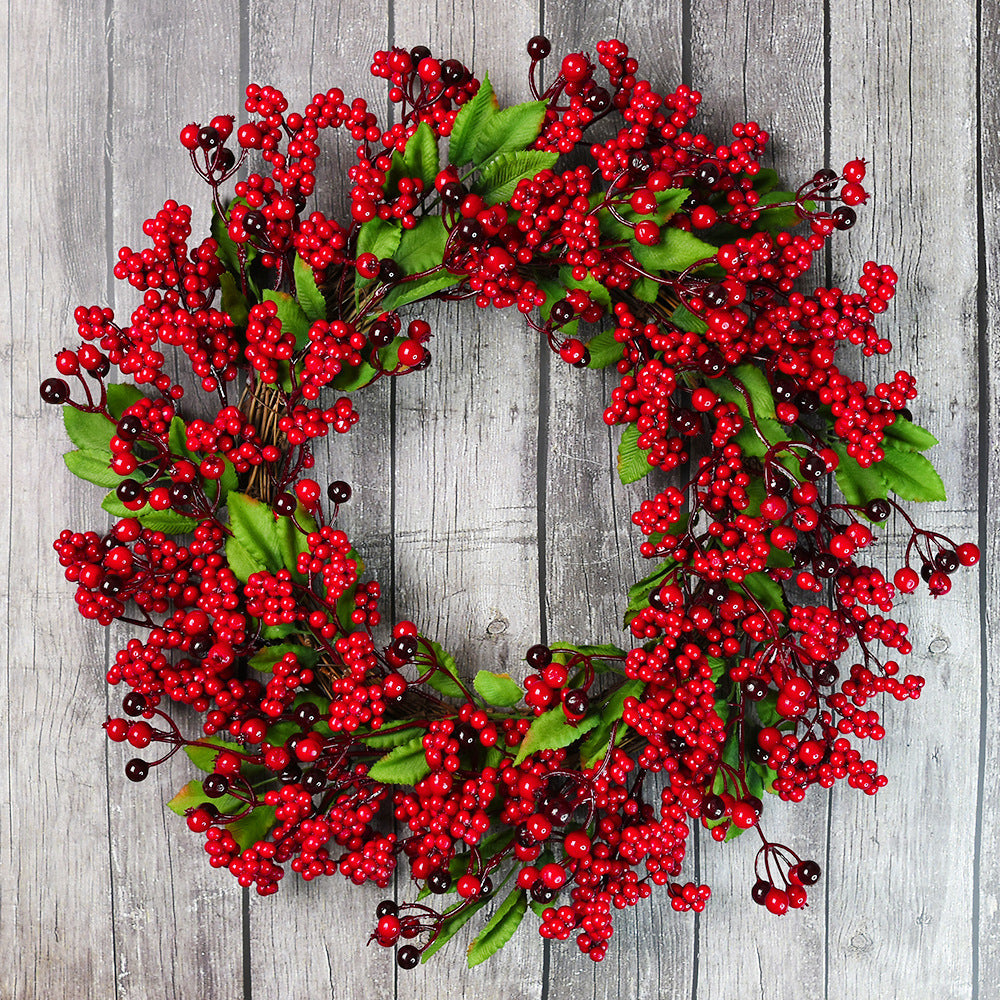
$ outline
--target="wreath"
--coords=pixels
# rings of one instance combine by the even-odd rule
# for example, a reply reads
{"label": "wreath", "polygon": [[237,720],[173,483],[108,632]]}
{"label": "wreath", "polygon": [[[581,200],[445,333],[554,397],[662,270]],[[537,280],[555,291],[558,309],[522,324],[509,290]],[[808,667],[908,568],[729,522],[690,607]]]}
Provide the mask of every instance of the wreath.
{"label": "wreath", "polygon": [[[675,911],[702,910],[710,889],[681,876],[686,846],[696,824],[722,842],[752,829],[760,839],[749,895],[775,915],[804,906],[821,868],[762,833],[766,795],[799,802],[809,787],[842,781],[871,795],[887,780],[854,744],[885,735],[874,697],[917,698],[925,680],[901,672],[899,660],[911,651],[906,624],[889,616],[899,592],[947,593],[953,571],[978,562],[977,547],[919,529],[898,501],[944,500],[943,483],[922,453],[937,442],[910,417],[916,380],[904,370],[871,389],[837,364],[847,344],[869,357],[891,349],[874,324],[893,296],[897,278],[890,266],[865,263],[857,291],[803,287],[803,277],[834,234],[851,228],[866,197],[864,160],[816,172],[792,192],[760,164],[769,136],[756,122],[737,123],[721,145],[692,127],[702,95],[684,85],[665,95],[637,76],[637,62],[617,39],[565,56],[544,91],[537,75],[552,46],[540,35],[529,42],[531,102],[501,109],[489,81],[423,47],[375,52],[371,72],[386,81],[400,120],[386,128],[364,101],[332,88],[293,113],[279,89],[249,85],[244,125],[225,114],[181,130],[180,141],[213,196],[212,234],[191,247],[191,209],[170,200],[143,227],[151,246],[120,249],[113,273],[143,294],[126,325],[100,305],[75,310],[80,345],[59,352],[41,398],[63,406],[71,472],[110,491],[101,506],[115,520],[109,532],[63,530],[54,545],[83,617],[132,627],[106,678],[128,691],[106,734],[156,759],[130,758],[124,772],[136,783],[181,750],[201,772],[169,804],[203,840],[209,863],[267,896],[289,869],[307,880],[336,874],[388,888],[401,861],[408,867],[413,899],[379,904],[371,937],[408,969],[431,956],[492,900],[497,904],[468,951],[471,966],[503,947],[531,908],[543,938],[570,939],[595,962],[606,956],[615,913],[665,885]],[[656,472],[656,493],[632,514],[650,570],[626,595],[623,647],[575,641],[532,645],[518,674],[481,670],[472,678],[412,621],[382,622],[379,590],[336,518],[352,486],[314,478],[313,441],[356,424],[355,392],[429,367],[431,328],[413,307],[432,299],[473,299],[479,308],[513,308],[567,365],[618,374],[603,420],[622,429],[617,472],[626,485]],[[357,146],[347,218],[307,210],[324,129],[345,129]],[[871,564],[877,528],[893,515],[910,533],[900,565],[888,576]],[[185,390],[168,372],[165,345],[186,357],[205,417],[180,415]]]}

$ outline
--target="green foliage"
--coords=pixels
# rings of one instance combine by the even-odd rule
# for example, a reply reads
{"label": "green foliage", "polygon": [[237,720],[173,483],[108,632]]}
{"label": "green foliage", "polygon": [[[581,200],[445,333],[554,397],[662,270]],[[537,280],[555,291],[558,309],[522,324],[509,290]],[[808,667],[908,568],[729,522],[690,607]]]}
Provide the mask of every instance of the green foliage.
{"label": "green foliage", "polygon": [[114,488],[122,481],[122,477],[118,476],[110,467],[111,457],[110,451],[95,449],[82,449],[68,452],[64,454],[64,461],[71,472],[77,477],[94,484],[107,488]]}
{"label": "green foliage", "polygon": [[294,653],[300,665],[305,668],[313,668],[319,659],[319,651],[296,643],[282,643],[274,645],[264,646],[250,658],[249,665],[252,669],[262,672],[271,672],[276,663],[289,653]]}
{"label": "green foliage", "polygon": [[894,422],[885,429],[885,446],[907,451],[924,451],[939,443],[937,438],[924,428],[898,414]]}
{"label": "green foliage", "polygon": [[616,363],[622,358],[624,345],[615,339],[613,330],[605,330],[593,337],[586,345],[590,355],[589,367],[593,369],[601,369],[606,368]]}
{"label": "green foliage", "polygon": [[636,424],[629,424],[624,431],[618,447],[617,468],[620,480],[624,484],[629,484],[640,480],[649,474],[653,468],[647,460],[652,451],[641,449],[638,444],[639,432]]}
{"label": "green foliage", "polygon": [[767,377],[757,366],[750,364],[742,364],[732,370],[732,377],[744,387],[746,394],[736,385],[725,377],[721,377],[712,381],[711,389],[725,401],[736,405],[744,416],[750,418],[750,407],[747,402],[748,397],[756,418],[776,419],[775,402]]}
{"label": "green foliage", "polygon": [[406,176],[422,179],[424,190],[432,190],[439,168],[439,158],[436,136],[427,122],[422,122],[411,137],[407,141],[403,159]]}
{"label": "green foliage", "polygon": [[449,697],[465,698],[465,692],[455,679],[458,675],[458,668],[454,657],[436,642],[425,637],[421,637],[421,641],[429,646],[433,653],[434,660],[438,667],[425,682],[440,693]]}
{"label": "green foliage", "polygon": [[521,150],[513,152],[502,153],[491,160],[473,186],[473,191],[481,195],[488,205],[493,205],[509,201],[521,180],[530,180],[543,170],[552,168],[558,159],[558,154],[537,150]]}
{"label": "green foliage", "polygon": [[483,79],[476,95],[459,110],[454,123],[449,141],[448,163],[460,167],[472,161],[479,136],[486,123],[498,113],[498,105],[487,74]]}
{"label": "green foliage", "polygon": [[523,150],[537,138],[544,120],[547,103],[543,101],[535,101],[509,107],[488,116],[476,138],[474,163],[485,164],[492,158],[500,154]]}
{"label": "green foliage", "polygon": [[427,763],[422,742],[423,734],[419,733],[404,743],[397,746],[370,767],[368,775],[372,780],[387,784],[397,784],[414,785],[429,773],[431,769]]}
{"label": "green foliage", "polygon": [[496,673],[486,670],[480,670],[474,679],[473,684],[477,692],[490,704],[501,707],[508,707],[516,704],[520,701],[523,694],[522,688],[507,674]]}
{"label": "green foliage", "polygon": [[310,323],[326,319],[326,303],[322,293],[316,283],[312,267],[305,262],[302,258],[296,255],[294,261],[293,269],[297,300],[303,312]]}
{"label": "green foliage", "polygon": [[514,888],[501,904],[480,933],[470,946],[468,953],[468,966],[471,968],[485,961],[503,947],[515,933],[527,910],[527,898],[525,889]]}
{"label": "green foliage", "polygon": [[835,442],[832,446],[839,459],[839,463],[835,473],[837,483],[847,503],[855,505],[863,505],[874,498],[886,498],[888,490],[886,484],[876,467],[863,468],[846,450],[846,446]]}
{"label": "green foliage", "polygon": [[598,718],[593,715],[586,717],[575,725],[568,721],[561,705],[557,706],[535,718],[521,744],[514,762],[516,766],[531,754],[548,749],[559,749],[570,745],[583,736],[598,724]]}
{"label": "green foliage", "polygon": [[289,334],[294,337],[295,343],[297,349],[304,347],[308,342],[308,331],[311,324],[302,306],[294,297],[287,293],[273,290],[264,290],[263,297],[265,301],[274,302],[277,307],[277,317],[281,324],[282,334]]}
{"label": "green foliage", "polygon": [[877,466],[878,471],[887,487],[902,499],[913,501],[941,501],[946,499],[946,494],[942,480],[928,459],[917,452],[905,451],[892,447],[884,448],[885,458]]}
{"label": "green foliage", "polygon": [[287,568],[295,579],[303,580],[297,569],[298,554],[308,552],[307,533],[315,529],[315,522],[300,505],[295,516],[306,532],[299,532],[291,518],[276,516],[269,506],[245,494],[232,491],[227,500],[232,534],[226,541],[227,558],[238,579],[245,583],[253,572],[267,571],[274,573],[283,568]]}
{"label": "green foliage", "polygon": [[[626,681],[613,691],[601,709],[600,720],[580,749],[581,761],[584,767],[591,767],[603,758],[607,751],[612,729],[616,722],[620,722],[623,716],[625,700],[630,697],[640,697],[645,687],[645,683],[637,679],[631,679]],[[626,727],[620,724],[616,736],[616,744],[625,736]]]}

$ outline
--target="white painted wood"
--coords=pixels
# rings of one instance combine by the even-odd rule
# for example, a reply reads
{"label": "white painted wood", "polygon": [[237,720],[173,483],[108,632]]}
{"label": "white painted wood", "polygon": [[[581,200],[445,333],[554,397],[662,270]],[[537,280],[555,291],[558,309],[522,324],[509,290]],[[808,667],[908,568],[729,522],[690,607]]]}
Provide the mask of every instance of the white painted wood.
{"label": "white painted wood", "polygon": [[0,707],[5,772],[0,823],[0,995],[25,1000],[78,993],[81,987],[98,996],[114,995],[114,940],[109,865],[102,656],[104,637],[75,614],[71,594],[50,544],[64,526],[86,523],[86,486],[75,484],[59,457],[68,448],[59,413],[41,403],[36,386],[54,371],[53,354],[72,339],[72,306],[106,289],[103,143],[107,85],[102,5],[41,3],[5,9],[5,131],[7,160],[2,210],[5,259],[0,333],[5,381],[0,419],[0,460],[3,464],[0,598],[7,627],[0,661],[4,687]]}

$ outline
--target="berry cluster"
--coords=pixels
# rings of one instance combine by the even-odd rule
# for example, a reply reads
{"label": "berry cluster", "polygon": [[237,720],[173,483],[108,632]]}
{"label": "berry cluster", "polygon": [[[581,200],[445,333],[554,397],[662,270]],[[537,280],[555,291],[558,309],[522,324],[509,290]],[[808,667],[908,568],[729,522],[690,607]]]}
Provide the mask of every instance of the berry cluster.
{"label": "berry cluster", "polygon": [[[244,124],[225,114],[182,129],[180,139],[215,203],[212,234],[189,252],[191,210],[171,200],[143,227],[153,246],[121,251],[113,272],[144,295],[125,328],[100,306],[75,310],[80,345],[60,351],[41,398],[65,406],[70,470],[107,490],[108,532],[63,530],[54,545],[83,617],[132,629],[106,678],[129,689],[106,734],[140,751],[162,743],[158,760],[129,759],[125,775],[134,782],[181,749],[201,772],[170,804],[204,840],[209,863],[268,896],[289,870],[308,880],[334,875],[387,888],[405,865],[416,899],[380,903],[372,937],[409,969],[438,949],[496,893],[505,896],[469,952],[472,964],[490,957],[534,907],[543,938],[571,940],[595,962],[606,955],[616,915],[664,885],[675,911],[701,911],[711,891],[682,875],[687,846],[698,824],[720,842],[753,828],[761,840],[750,897],[776,915],[803,907],[820,868],[762,833],[767,795],[791,801],[840,781],[871,794],[887,782],[856,744],[886,735],[875,697],[917,698],[925,679],[900,672],[912,643],[894,605],[924,583],[934,596],[948,592],[957,569],[978,562],[978,548],[919,528],[898,501],[943,499],[943,486],[922,452],[936,442],[910,415],[916,381],[904,370],[872,388],[845,370],[845,347],[869,357],[892,349],[875,324],[896,292],[891,267],[867,262],[855,292],[805,285],[804,277],[834,235],[851,228],[866,197],[864,160],[814,172],[793,192],[759,164],[769,136],[756,122],[737,123],[722,143],[694,129],[701,95],[685,86],[660,94],[618,39],[564,57],[543,92],[535,81],[552,45],[539,35],[527,44],[532,101],[500,111],[488,81],[422,47],[376,52],[371,67],[401,114],[391,126],[337,88],[316,94],[299,114],[274,86],[247,87]],[[628,593],[623,648],[561,642],[529,648],[522,681],[483,669],[472,680],[410,620],[383,624],[379,588],[335,519],[352,488],[315,479],[314,439],[348,432],[360,418],[351,395],[367,385],[428,367],[431,326],[405,309],[435,298],[472,298],[480,308],[516,308],[555,354],[573,368],[614,368],[618,377],[603,418],[622,429],[617,468],[624,484],[654,473],[662,481],[633,514],[651,570]],[[341,127],[356,145],[349,204],[341,221],[306,208],[315,190],[321,131]],[[871,566],[878,528],[893,516],[910,531],[901,567]],[[186,421],[164,347],[180,348],[206,404]],[[186,736],[169,711],[172,702],[199,713],[200,732]],[[222,188],[247,166],[230,200]]]}

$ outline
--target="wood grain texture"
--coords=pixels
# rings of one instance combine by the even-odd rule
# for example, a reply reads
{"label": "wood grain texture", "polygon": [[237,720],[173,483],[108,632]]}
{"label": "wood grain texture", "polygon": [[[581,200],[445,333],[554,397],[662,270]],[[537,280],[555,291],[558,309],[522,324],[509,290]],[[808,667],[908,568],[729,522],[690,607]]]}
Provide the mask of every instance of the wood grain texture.
{"label": "wood grain texture", "polygon": [[[250,893],[248,935],[251,981],[258,996],[291,997],[307,982],[338,997],[372,997],[375,983],[390,991],[394,973],[393,954],[376,946],[364,947],[373,925],[375,906],[391,892],[369,885],[359,892],[338,874],[307,885],[290,871],[281,892],[264,900]],[[340,87],[349,99],[362,96],[381,117],[387,104],[384,84],[367,73],[373,51],[387,44],[387,3],[253,2],[248,4],[247,59],[249,81],[281,88],[292,108],[303,108],[314,93]],[[391,387],[384,382],[366,389],[357,403],[362,420],[349,436],[333,434],[316,450],[321,486],[339,478],[353,485],[352,500],[342,508],[341,525],[356,542],[373,576],[384,581],[392,559],[390,426]],[[354,159],[354,143],[343,130],[329,130],[322,139],[316,208],[340,218],[349,190],[347,171]],[[343,947],[346,941],[356,942],[356,947]]]}
{"label": "wood grain texture", "polygon": [[51,369],[53,353],[70,338],[71,306],[106,289],[103,145],[66,142],[67,127],[84,135],[102,136],[106,117],[107,82],[102,5],[51,3],[8,8],[5,101],[7,156],[4,211],[5,289],[0,333],[5,372],[16,372],[17,386],[4,390],[0,436],[3,468],[2,597],[7,625],[3,661],[2,723],[6,774],[0,830],[0,997],[28,998],[72,995],[82,982],[104,997],[114,995],[113,917],[108,859],[108,812],[104,738],[98,726],[104,717],[103,636],[66,611],[67,586],[51,550],[51,541],[65,525],[86,523],[89,499],[58,458],[68,445],[58,415],[41,407],[35,385]]}
{"label": "wood grain texture", "polygon": [[[539,344],[520,316],[479,309],[469,302],[420,310],[433,328],[432,365],[425,373],[400,380],[395,393],[395,548],[396,613],[411,619],[454,654],[467,681],[480,669],[506,670],[520,677],[524,651],[540,637],[537,503],[539,394]],[[460,0],[435,4],[396,3],[393,12],[394,44],[410,47],[423,43],[442,56],[458,58],[481,76],[486,71],[502,105],[528,99],[523,61],[513,55],[539,28],[539,7],[529,0],[490,5]],[[430,963],[397,978],[397,997],[538,996],[543,988],[543,944],[534,933],[519,933],[496,958],[469,971],[465,952],[495,904],[481,916],[476,916]],[[399,898],[412,898],[413,892],[400,872]]]}
{"label": "wood grain texture", "polygon": [[[6,362],[0,414],[0,461],[3,465],[0,604],[7,626],[1,714],[8,768],[0,819],[1,1000],[83,996],[188,1000],[294,996],[495,998],[716,997],[987,1000],[1000,980],[1000,863],[993,847],[1000,809],[999,713],[993,632],[1000,615],[993,578],[958,575],[947,599],[912,598],[900,606],[915,645],[911,668],[929,681],[920,702],[884,705],[888,738],[871,750],[891,782],[874,800],[845,788],[795,807],[768,806],[766,834],[820,860],[825,872],[807,911],[775,921],[748,902],[753,836],[720,848],[705,837],[691,861],[715,895],[700,919],[674,914],[659,896],[621,916],[607,961],[595,967],[570,942],[543,948],[530,913],[519,936],[492,962],[468,972],[464,953],[478,922],[416,973],[396,973],[390,951],[364,945],[381,890],[355,891],[336,877],[306,886],[291,875],[276,898],[243,900],[231,877],[207,868],[197,839],[164,807],[169,781],[138,789],[122,778],[123,748],[106,746],[98,724],[116,707],[101,688],[105,659],[125,632],[102,633],[72,613],[72,595],[49,545],[64,525],[93,527],[96,488],[72,479],[57,458],[68,447],[58,417],[39,403],[33,386],[51,371],[51,354],[74,339],[72,307],[110,300],[126,316],[138,294],[109,280],[110,255],[119,244],[142,245],[139,224],[169,195],[188,201],[202,196],[174,139],[181,124],[240,106],[241,74],[282,87],[293,106],[334,85],[385,110],[385,88],[366,73],[372,50],[387,44],[425,44],[489,73],[502,102],[525,99],[524,40],[543,29],[558,56],[616,34],[637,48],[653,84],[668,85],[685,73],[704,95],[703,120],[710,135],[735,118],[757,118],[773,135],[774,164],[793,182],[818,167],[828,146],[834,168],[858,154],[869,158],[875,196],[849,238],[836,240],[832,276],[847,288],[868,258],[895,264],[901,290],[884,321],[897,350],[856,370],[872,383],[902,367],[917,371],[922,390],[914,413],[942,442],[931,454],[949,488],[950,501],[918,511],[920,522],[963,542],[982,535],[986,567],[1000,558],[993,522],[1000,455],[987,438],[997,406],[998,228],[1000,99],[985,85],[977,121],[977,59],[990,72],[1000,59],[1000,13],[970,0],[806,4],[687,0],[573,2],[228,0],[214,6],[41,1],[4,8],[7,155],[0,355]],[[599,419],[614,377],[574,371],[547,356],[520,318],[463,304],[422,310],[434,329],[432,369],[365,392],[359,428],[318,454],[324,477],[352,481],[356,496],[341,514],[378,579],[397,583],[384,609],[412,619],[457,654],[467,678],[481,668],[521,670],[524,649],[538,639],[614,638],[623,587],[642,572],[627,514],[644,489],[623,491],[611,473],[616,439]],[[318,207],[341,212],[351,142],[331,136]],[[897,559],[904,526],[897,522],[883,549]],[[170,779],[187,780],[183,760]]]}
{"label": "wood grain texture", "polygon": [[[896,5],[836,3],[831,4],[831,153],[835,165],[863,152],[870,159],[873,202],[849,240],[839,243],[834,264],[846,287],[867,259],[892,261],[900,276],[900,293],[888,311],[897,350],[879,363],[864,366],[871,380],[902,367],[917,372],[923,394],[914,402],[915,417],[942,441],[930,454],[948,486],[950,501],[919,510],[920,523],[958,540],[975,539],[979,424],[972,402],[977,395],[977,264],[975,190],[975,7],[972,3]],[[831,819],[828,996],[969,997],[972,993],[973,806],[976,801],[978,752],[975,740],[961,738],[980,719],[979,591],[973,574],[962,574],[946,601],[933,601],[925,591],[900,604],[900,617],[910,622],[914,652],[909,669],[928,678],[923,697],[917,704],[885,705],[889,735],[874,753],[891,782],[874,801],[837,789]],[[996,988],[983,982],[983,997]]]}
{"label": "wood grain texture", "polygon": [[[546,574],[546,630],[550,642],[609,642],[628,648],[632,637],[621,625],[627,589],[650,570],[637,553],[642,536],[630,521],[631,511],[668,481],[660,474],[623,488],[615,471],[620,428],[608,429],[601,415],[619,378],[613,368],[599,374],[573,369],[550,353],[545,361],[548,392],[543,402],[547,441],[545,456],[545,547],[541,554]],[[604,962],[598,967],[581,955],[573,940],[550,944],[549,999],[621,996],[689,997],[694,979],[694,914],[680,915],[672,912],[665,890],[656,890],[650,898],[615,916],[614,934]],[[580,5],[547,5],[544,28],[554,47],[546,68],[547,79],[554,77],[563,54],[580,50],[592,53],[597,40],[620,37],[640,60],[639,74],[659,89],[669,90],[682,80],[682,6],[678,1],[644,5],[611,2]],[[686,868],[693,873],[695,860],[690,856]],[[657,784],[650,798],[657,805]]]}
{"label": "wood grain texture", "polygon": [[[784,187],[794,189],[824,163],[825,122],[823,104],[823,10],[820,5],[806,6],[783,0],[761,3],[732,0],[722,4],[696,3],[691,10],[691,83],[703,95],[701,128],[718,141],[726,142],[733,122],[755,120],[772,136],[764,163],[777,169]],[[762,841],[754,832],[720,846],[703,830],[700,835],[700,875],[713,889],[713,897],[698,924],[698,950],[706,959],[699,964],[698,998],[721,998],[753,994],[771,998],[823,995],[823,958],[825,950],[825,897],[830,883],[824,878],[809,894],[809,906],[780,920],[776,928],[771,914],[754,904],[749,894],[755,880],[754,859]],[[814,788],[803,804],[790,805],[768,796],[760,828],[770,841],[785,844],[804,858],[825,859],[828,796]],[[724,963],[711,959],[719,941],[729,942]],[[774,934],[779,931],[785,947],[773,948]]]}
{"label": "wood grain texture", "polygon": [[[116,974],[119,998],[218,996],[236,996],[243,988],[242,891],[229,874],[206,866],[202,837],[188,831],[185,821],[164,807],[168,798],[199,774],[183,753],[157,769],[145,786],[135,786],[124,778],[124,762],[135,753],[131,747],[109,745],[111,868],[114,892]],[[119,246],[142,247],[148,244],[141,225],[169,198],[192,207],[192,245],[200,242],[210,221],[210,191],[191,169],[188,156],[176,139],[181,128],[192,121],[205,122],[231,107],[238,88],[238,63],[219,56],[239,51],[239,11],[235,1],[204,9],[192,8],[180,22],[171,9],[114,3],[107,34],[111,75],[108,144],[112,198],[110,245],[113,254]],[[121,323],[141,301],[141,292],[115,281],[111,302]],[[174,376],[189,388],[184,404],[200,414],[206,401],[181,365]],[[140,632],[118,624],[109,629],[109,663],[127,641]],[[177,712],[176,722],[193,735],[200,734],[201,720],[193,713]],[[123,689],[109,692],[109,714],[120,715]],[[88,499],[99,502],[103,490],[90,485]],[[170,867],[150,863],[151,858],[163,858]]]}
{"label": "wood grain texture", "polygon": [[1000,197],[1000,177],[996,174],[1000,158],[1000,91],[990,83],[992,70],[1000,61],[1000,10],[989,4],[981,10],[977,71],[979,180],[979,319],[980,347],[978,360],[980,433],[979,444],[980,471],[984,478],[980,485],[979,542],[983,559],[980,570],[982,617],[979,623],[984,642],[979,663],[981,707],[979,735],[979,781],[976,822],[976,881],[973,905],[973,988],[986,997],[987,986],[1000,981],[1000,853],[996,849],[996,831],[1000,822],[1000,745],[995,737],[1000,730],[1000,667],[997,636],[1000,625],[1000,594],[995,584],[996,574],[987,572],[1000,558],[1000,534],[996,530],[1000,481],[1000,452],[990,433],[1000,406],[1000,271],[1000,221],[994,207]]}

